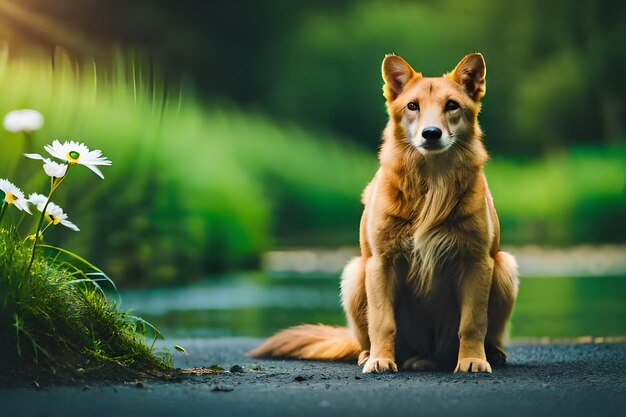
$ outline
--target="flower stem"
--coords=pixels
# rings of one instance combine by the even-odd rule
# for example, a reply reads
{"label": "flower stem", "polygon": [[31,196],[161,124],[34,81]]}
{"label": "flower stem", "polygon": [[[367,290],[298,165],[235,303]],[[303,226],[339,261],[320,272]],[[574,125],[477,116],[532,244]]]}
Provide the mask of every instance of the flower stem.
{"label": "flower stem", "polygon": [[40,234],[43,236],[44,232],[53,224],[51,222],[49,223],[41,230]]}
{"label": "flower stem", "polygon": [[48,195],[46,203],[43,208],[37,226],[36,232],[34,236],[34,240],[29,263],[26,273],[28,273],[33,264],[38,241],[41,228],[46,214],[46,210],[50,201],[50,199],[56,188],[52,187]]}
{"label": "flower stem", "polygon": [[5,213],[7,206],[8,205],[6,201],[3,201],[2,208],[0,210],[0,223]]}
{"label": "flower stem", "polygon": [[[51,180],[51,184],[50,191],[48,195],[47,200],[41,212],[37,227],[36,232],[34,236],[34,240],[32,250],[31,257],[26,273],[27,275],[30,270],[34,261],[37,245],[39,239],[40,233],[43,233],[42,228],[41,230],[46,214],[47,208],[50,202],[52,196],[56,190],[67,176],[67,172],[69,172],[69,166],[65,176],[59,179],[53,178]],[[46,227],[44,230],[48,229]]]}

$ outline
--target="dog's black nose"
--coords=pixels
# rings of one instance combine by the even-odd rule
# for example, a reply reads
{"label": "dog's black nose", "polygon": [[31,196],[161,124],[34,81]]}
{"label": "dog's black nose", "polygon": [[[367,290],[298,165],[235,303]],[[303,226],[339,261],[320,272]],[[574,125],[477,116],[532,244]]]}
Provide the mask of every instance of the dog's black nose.
{"label": "dog's black nose", "polygon": [[438,140],[441,138],[442,134],[442,130],[439,128],[435,126],[430,126],[423,129],[422,134],[423,138],[427,140],[428,141],[433,141]]}

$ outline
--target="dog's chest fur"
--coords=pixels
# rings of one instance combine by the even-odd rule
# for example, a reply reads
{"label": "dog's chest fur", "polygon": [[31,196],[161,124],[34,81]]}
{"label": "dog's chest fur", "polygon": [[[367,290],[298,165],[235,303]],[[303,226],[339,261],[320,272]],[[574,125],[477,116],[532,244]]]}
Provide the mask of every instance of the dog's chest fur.
{"label": "dog's chest fur", "polygon": [[442,178],[431,181],[416,176],[400,176],[380,170],[377,180],[375,197],[381,201],[371,201],[377,217],[371,220],[373,226],[370,239],[377,252],[392,259],[396,267],[397,279],[403,282],[417,294],[428,294],[438,286],[444,285],[449,286],[460,274],[460,270],[466,262],[481,255],[480,249],[486,246],[483,220],[487,215],[482,185],[477,179],[479,172],[468,174],[461,179],[453,180]]}

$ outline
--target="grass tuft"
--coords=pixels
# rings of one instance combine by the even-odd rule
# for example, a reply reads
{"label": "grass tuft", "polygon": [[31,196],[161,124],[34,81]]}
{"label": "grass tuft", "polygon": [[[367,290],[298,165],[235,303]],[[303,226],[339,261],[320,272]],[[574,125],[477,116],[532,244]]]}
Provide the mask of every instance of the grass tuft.
{"label": "grass tuft", "polygon": [[172,365],[170,355],[156,353],[140,339],[139,335],[152,334],[155,338],[160,335],[152,330],[146,322],[118,309],[108,301],[97,283],[85,278],[86,274],[59,258],[58,253],[44,256],[40,251],[27,275],[30,258],[31,244],[22,242],[15,229],[0,229],[0,376],[0,383],[15,383],[11,379],[16,376],[24,378],[47,376],[62,378],[80,375],[103,376],[112,378],[123,377],[139,373],[154,373],[169,369]]}

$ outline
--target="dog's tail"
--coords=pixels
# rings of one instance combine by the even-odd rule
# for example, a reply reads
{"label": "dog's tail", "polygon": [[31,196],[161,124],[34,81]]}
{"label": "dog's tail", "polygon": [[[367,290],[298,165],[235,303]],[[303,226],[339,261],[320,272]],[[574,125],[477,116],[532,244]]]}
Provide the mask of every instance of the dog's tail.
{"label": "dog's tail", "polygon": [[248,353],[248,356],[259,358],[264,357],[285,357],[301,359],[322,360],[348,360],[357,358],[362,349],[347,327],[337,327],[320,324],[316,325],[304,324],[282,330]]}

